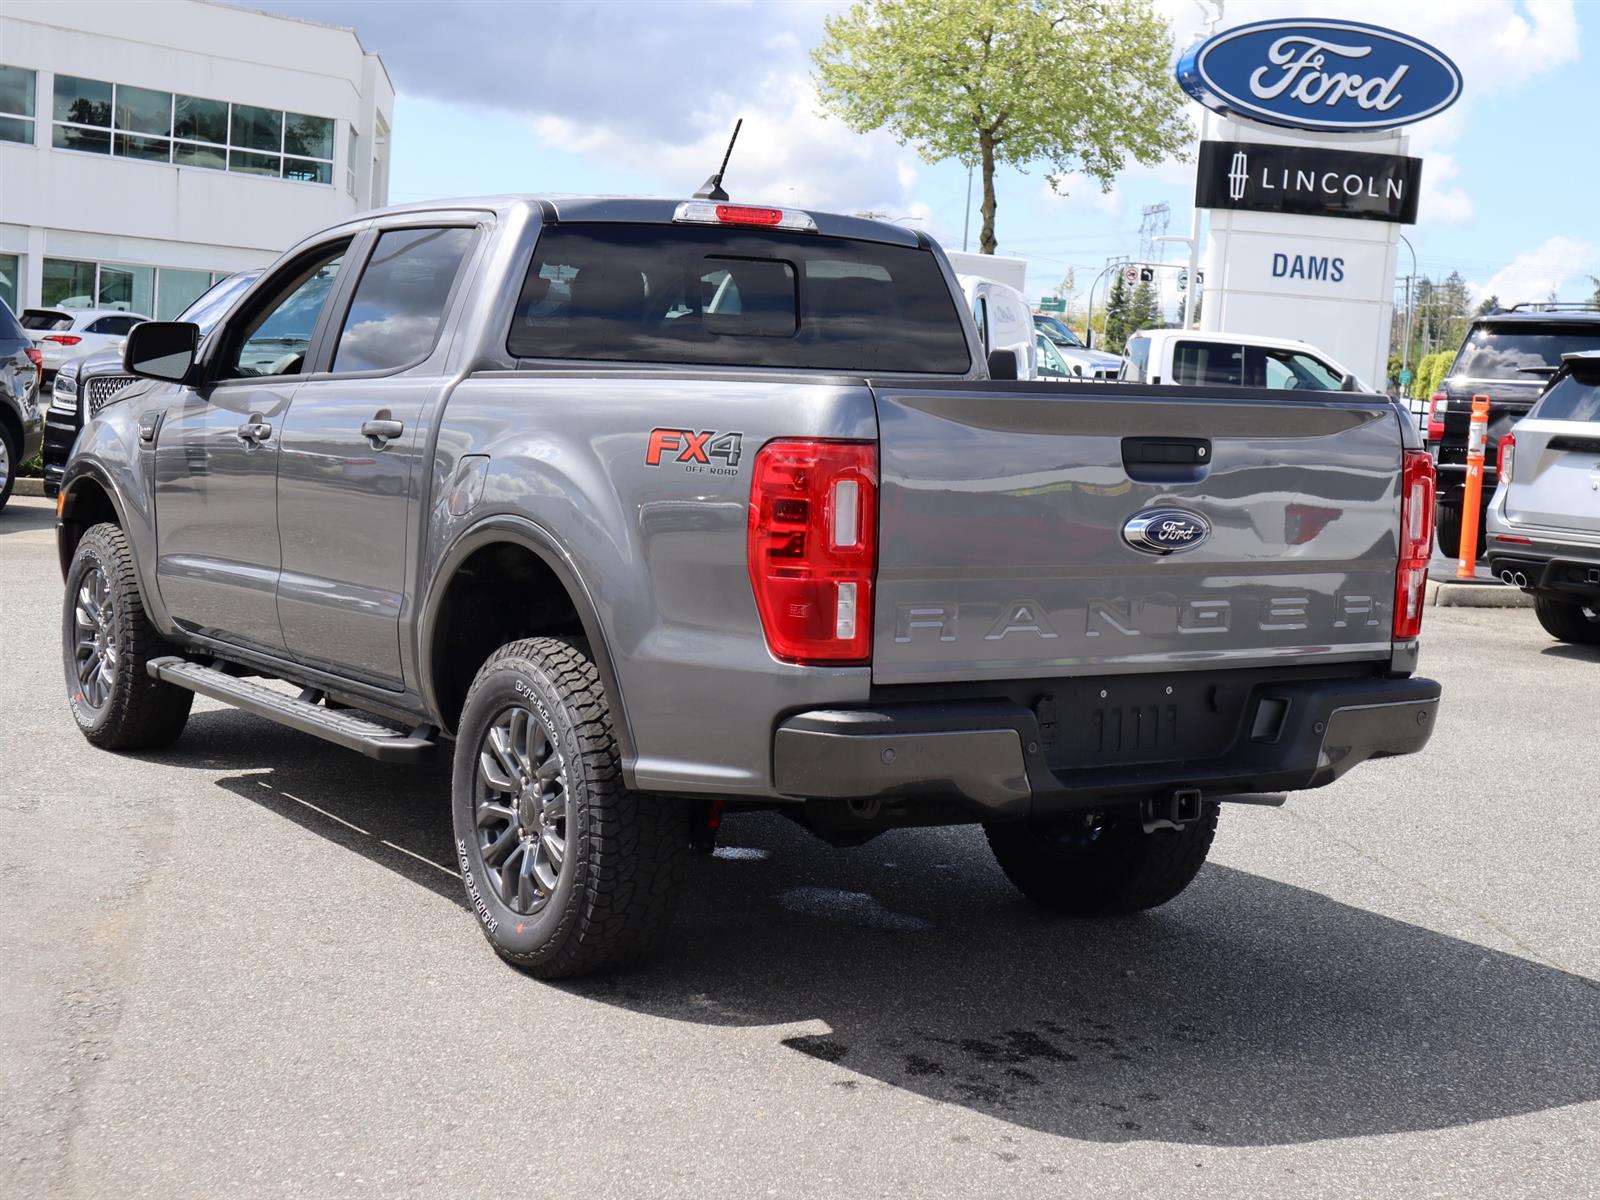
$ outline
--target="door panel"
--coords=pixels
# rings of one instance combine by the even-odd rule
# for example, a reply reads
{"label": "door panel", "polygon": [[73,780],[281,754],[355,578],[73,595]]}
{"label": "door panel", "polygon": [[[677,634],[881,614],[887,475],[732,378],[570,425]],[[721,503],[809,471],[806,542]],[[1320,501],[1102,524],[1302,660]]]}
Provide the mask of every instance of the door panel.
{"label": "door panel", "polygon": [[[229,385],[211,389],[208,396],[188,388],[169,411],[159,431],[155,461],[158,538],[157,584],[169,613],[187,628],[221,639],[281,653],[284,645],[274,600],[280,559],[274,504],[278,451],[275,438],[300,382],[291,376],[256,385]],[[254,419],[272,425],[273,435],[258,440],[242,441],[239,430]]]}
{"label": "door panel", "polygon": [[[290,653],[308,664],[338,669],[397,688],[401,685],[399,626],[409,554],[406,536],[409,506],[416,499],[421,431],[428,402],[440,389],[439,379],[402,377],[382,379],[321,379],[304,384],[286,424],[279,453],[278,521],[283,564],[276,607]],[[360,433],[363,425],[384,413],[404,426],[401,435],[376,447]]]}

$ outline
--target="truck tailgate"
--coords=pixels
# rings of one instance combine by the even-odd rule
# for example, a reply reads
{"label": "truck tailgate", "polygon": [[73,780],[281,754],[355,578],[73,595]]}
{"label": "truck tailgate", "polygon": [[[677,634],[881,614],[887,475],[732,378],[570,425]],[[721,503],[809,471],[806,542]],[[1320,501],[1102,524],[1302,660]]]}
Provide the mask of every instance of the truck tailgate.
{"label": "truck tailgate", "polygon": [[[1332,393],[1310,397],[1251,391],[1223,398],[1196,390],[966,382],[951,384],[874,384],[880,431],[879,559],[874,618],[874,682],[967,681],[1261,665],[1292,659],[1328,662],[1389,658],[1399,535],[1401,432],[1393,407],[1377,398]],[[1167,509],[1152,528],[1159,553],[1137,549],[1136,517]]]}

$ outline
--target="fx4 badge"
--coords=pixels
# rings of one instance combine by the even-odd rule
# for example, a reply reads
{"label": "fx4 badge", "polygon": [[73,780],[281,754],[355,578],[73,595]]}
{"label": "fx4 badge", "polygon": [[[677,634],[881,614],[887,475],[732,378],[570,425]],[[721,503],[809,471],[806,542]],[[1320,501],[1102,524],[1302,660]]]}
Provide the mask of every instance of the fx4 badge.
{"label": "fx4 badge", "polygon": [[718,433],[714,431],[696,432],[690,429],[656,428],[650,432],[645,462],[648,466],[661,467],[663,460],[682,465],[686,471],[702,471],[714,474],[735,475],[742,449],[742,432]]}
{"label": "fx4 badge", "polygon": [[1210,524],[1198,514],[1176,508],[1159,508],[1141,511],[1128,519],[1123,528],[1123,538],[1132,548],[1146,553],[1163,556],[1193,549],[1209,538]]}

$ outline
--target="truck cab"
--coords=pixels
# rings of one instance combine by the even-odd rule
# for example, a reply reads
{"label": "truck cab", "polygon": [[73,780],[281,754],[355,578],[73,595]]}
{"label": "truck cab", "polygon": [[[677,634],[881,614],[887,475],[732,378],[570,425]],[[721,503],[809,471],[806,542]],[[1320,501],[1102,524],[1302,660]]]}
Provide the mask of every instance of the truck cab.
{"label": "truck cab", "polygon": [[1311,392],[1371,390],[1362,381],[1324,352],[1304,341],[1226,332],[1164,329],[1138,331],[1128,338],[1119,379],[1141,383],[1212,387],[1250,387]]}

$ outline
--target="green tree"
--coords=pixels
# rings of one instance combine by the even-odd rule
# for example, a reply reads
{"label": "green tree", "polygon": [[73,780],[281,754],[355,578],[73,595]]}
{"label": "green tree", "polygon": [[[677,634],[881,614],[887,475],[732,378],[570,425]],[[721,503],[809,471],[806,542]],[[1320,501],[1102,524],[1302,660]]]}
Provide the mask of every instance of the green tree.
{"label": "green tree", "polygon": [[1600,307],[1600,276],[1592,275],[1588,275],[1589,280],[1594,287],[1594,292],[1590,300],[1595,306]]}
{"label": "green tree", "polygon": [[1130,158],[1147,165],[1184,154],[1192,134],[1170,66],[1174,54],[1170,27],[1145,0],[859,0],[846,12],[824,20],[825,41],[812,52],[818,93],[824,107],[859,133],[884,127],[903,144],[912,143],[928,163],[954,159],[982,171],[981,253],[996,252],[994,174],[997,165],[1046,164],[1050,185],[1060,192],[1065,175],[1079,171],[1107,190]]}
{"label": "green tree", "polygon": [[1158,296],[1155,286],[1148,282],[1140,282],[1134,290],[1130,306],[1128,334],[1141,329],[1158,328],[1165,325]]}
{"label": "green tree", "polygon": [[1498,311],[1501,307],[1501,302],[1498,295],[1490,294],[1477,307],[1474,315],[1479,316],[1488,315]]}
{"label": "green tree", "polygon": [[1113,353],[1120,353],[1133,329],[1131,322],[1132,297],[1124,282],[1120,269],[1116,274],[1104,312],[1104,342],[1101,348]]}

